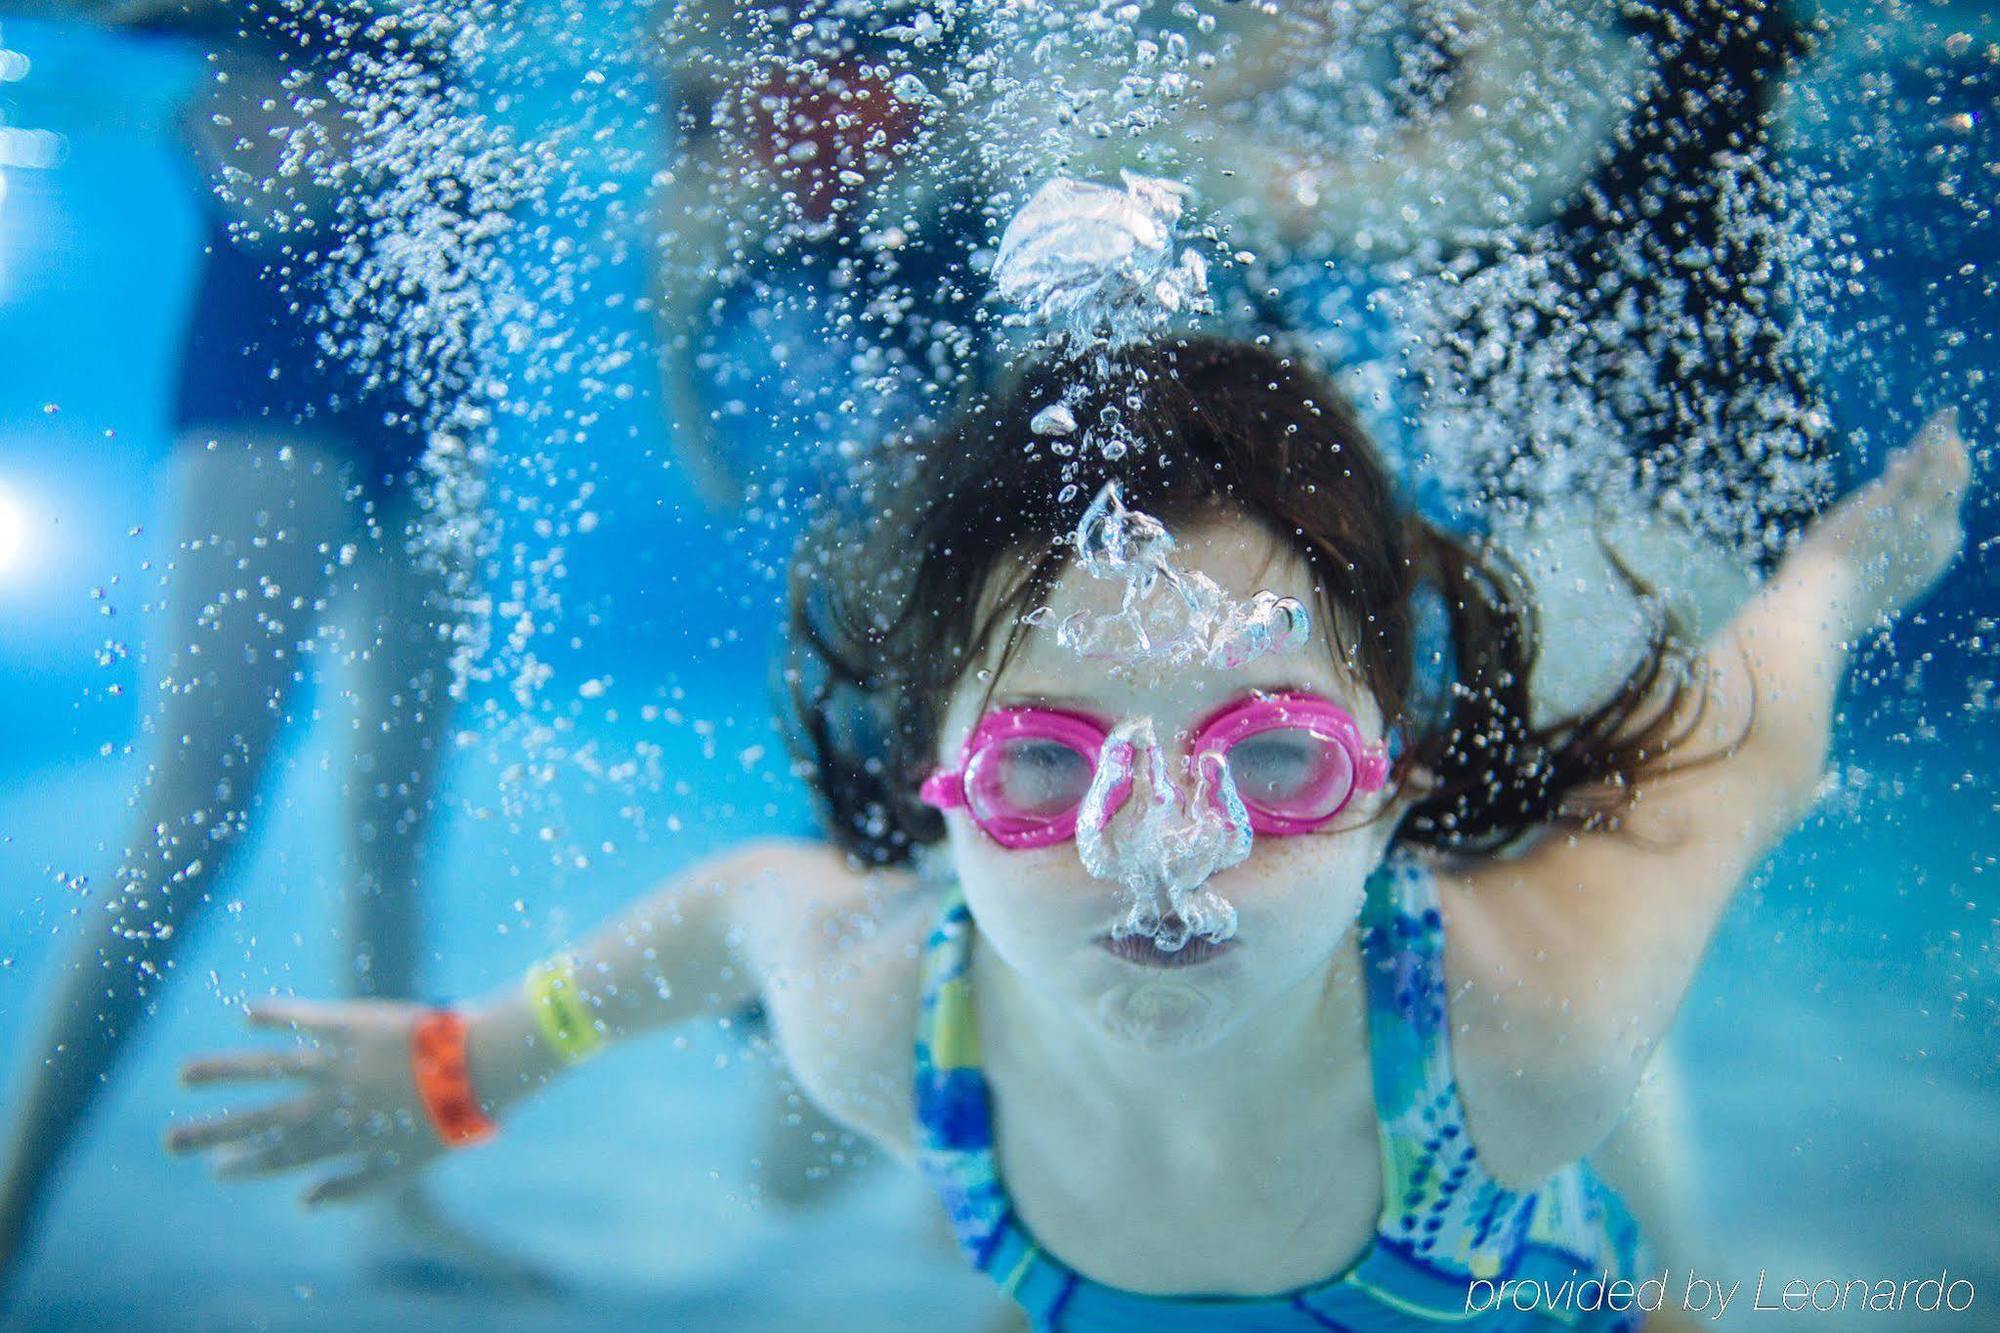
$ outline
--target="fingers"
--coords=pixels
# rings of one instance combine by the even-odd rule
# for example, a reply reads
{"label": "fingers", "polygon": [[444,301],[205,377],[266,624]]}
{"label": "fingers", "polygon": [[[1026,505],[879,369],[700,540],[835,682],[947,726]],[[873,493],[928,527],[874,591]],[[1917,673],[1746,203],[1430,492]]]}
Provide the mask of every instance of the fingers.
{"label": "fingers", "polygon": [[403,1174],[399,1168],[385,1159],[371,1159],[360,1167],[321,1179],[301,1195],[301,1202],[308,1208],[353,1201],[384,1188]]}
{"label": "fingers", "polygon": [[322,1120],[308,1119],[289,1130],[279,1130],[267,1143],[220,1148],[214,1160],[213,1172],[220,1179],[245,1179],[279,1173],[352,1150],[357,1147],[352,1136],[332,1129]]}
{"label": "fingers", "polygon": [[249,1007],[246,1013],[246,1023],[253,1028],[323,1033],[338,1031],[346,1027],[352,1007],[347,1003],[313,1001],[289,998],[274,998]]}
{"label": "fingers", "polygon": [[1930,414],[1911,441],[1911,449],[1928,449],[1957,437],[1958,410],[1956,406],[1948,406]]}
{"label": "fingers", "polygon": [[1899,528],[1929,533],[1937,529],[1939,518],[1955,522],[1971,481],[1971,460],[1966,443],[1956,428],[1956,409],[1947,409],[1933,414],[1907,445],[1892,451],[1881,477],[1864,493],[1869,497],[1864,502],[1878,520]]}
{"label": "fingers", "polygon": [[1938,539],[1954,554],[1964,545],[1962,510],[1971,482],[1971,463],[1969,449],[1956,427],[1957,409],[1951,407],[1931,416],[1911,447],[1920,458],[1913,486],[1915,504],[1934,511],[1941,521],[1933,523]]}
{"label": "fingers", "polygon": [[199,1057],[182,1064],[181,1076],[182,1085],[191,1087],[217,1083],[260,1081],[315,1076],[326,1071],[330,1058],[325,1052],[310,1047],[280,1051],[247,1051]]}
{"label": "fingers", "polygon": [[1956,412],[1954,408],[1945,429],[1940,456],[1942,479],[1947,489],[1956,497],[1961,498],[1969,486],[1971,478],[1971,458],[1967,443],[1956,427]]}
{"label": "fingers", "polygon": [[1958,412],[1954,406],[1932,414],[1904,450],[1899,451],[1895,462],[1917,468],[1949,492],[1962,495],[1970,479],[1970,457],[1966,442],[1957,427]]}
{"label": "fingers", "polygon": [[166,1135],[166,1150],[176,1153],[195,1152],[259,1135],[303,1125],[314,1111],[313,1103],[299,1099],[210,1117],[171,1128]]}

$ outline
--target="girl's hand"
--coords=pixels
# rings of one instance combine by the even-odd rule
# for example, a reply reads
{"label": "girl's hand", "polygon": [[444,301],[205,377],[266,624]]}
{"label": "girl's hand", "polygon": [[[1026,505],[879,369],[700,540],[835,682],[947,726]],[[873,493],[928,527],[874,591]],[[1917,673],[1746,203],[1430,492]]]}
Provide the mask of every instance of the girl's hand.
{"label": "girl's hand", "polygon": [[1917,602],[1930,590],[1961,551],[1966,537],[1959,513],[1971,478],[1967,446],[1957,430],[1955,408],[1932,415],[1910,444],[1892,454],[1882,475],[1840,502],[1814,524],[1784,564],[1827,565],[1841,573],[1839,607],[1850,638]]}
{"label": "girl's hand", "polygon": [[214,1150],[214,1172],[221,1178],[255,1177],[301,1168],[338,1158],[347,1160],[314,1183],[302,1197],[307,1206],[355,1198],[409,1178],[446,1150],[425,1111],[414,1082],[411,1053],[413,1027],[428,1010],[416,1004],[374,1001],[319,1003],[282,999],[251,1008],[247,1020],[252,1027],[289,1030],[305,1038],[305,1044],[288,1049],[244,1050],[192,1059],[181,1068],[184,1086],[265,1081],[284,1084],[297,1095],[174,1127],[166,1137],[167,1150],[178,1153]]}

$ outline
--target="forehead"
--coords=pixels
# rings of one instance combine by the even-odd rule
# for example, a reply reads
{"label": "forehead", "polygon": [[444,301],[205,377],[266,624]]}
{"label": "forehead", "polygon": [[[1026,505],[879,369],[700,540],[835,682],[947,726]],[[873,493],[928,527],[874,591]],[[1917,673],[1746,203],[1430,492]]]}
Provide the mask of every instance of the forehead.
{"label": "forehead", "polygon": [[[1053,627],[1075,613],[1102,615],[1118,612],[1128,587],[1124,580],[1097,578],[1073,562],[1066,567],[1048,596],[1040,601],[1050,612],[1042,626],[1024,628],[1014,654],[994,681],[995,697],[1021,695],[1066,698],[1194,693],[1219,700],[1250,689],[1303,687],[1338,696],[1352,695],[1359,686],[1357,670],[1336,660],[1320,595],[1311,571],[1297,550],[1255,521],[1237,516],[1217,516],[1170,525],[1176,544],[1170,560],[1179,571],[1206,574],[1231,599],[1242,603],[1264,590],[1295,599],[1307,608],[1313,623],[1313,635],[1302,648],[1265,657],[1230,671],[1196,665],[1120,667],[1112,661],[1083,659],[1057,641]],[[986,667],[994,668],[1007,635],[1003,628],[988,647]],[[1162,587],[1153,597],[1173,598],[1173,590]]]}

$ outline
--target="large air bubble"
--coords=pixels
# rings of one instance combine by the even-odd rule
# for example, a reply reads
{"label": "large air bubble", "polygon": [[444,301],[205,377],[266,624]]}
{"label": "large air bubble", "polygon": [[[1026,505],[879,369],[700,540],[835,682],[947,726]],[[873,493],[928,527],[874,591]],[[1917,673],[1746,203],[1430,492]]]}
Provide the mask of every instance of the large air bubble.
{"label": "large air bubble", "polygon": [[[1174,563],[1175,540],[1159,520],[1125,506],[1118,483],[1108,483],[1087,509],[1072,538],[1080,567],[1096,579],[1120,585],[1120,608],[1114,613],[1075,612],[1057,625],[1057,640],[1080,657],[1123,665],[1199,666],[1219,670],[1236,670],[1269,656],[1296,650],[1311,640],[1311,619],[1307,608],[1296,599],[1262,589],[1247,600],[1232,598],[1210,576]],[[1044,609],[1030,614],[1031,623],[1046,623],[1049,613]]]}
{"label": "large air bubble", "polygon": [[1206,262],[1192,249],[1175,250],[1179,220],[1191,189],[1181,183],[1122,172],[1123,190],[1061,176],[1045,184],[1014,217],[1000,239],[994,275],[999,296],[1024,311],[1023,321],[1049,331],[1060,345],[1116,349],[1164,331],[1176,317],[1205,308],[1208,292]]}

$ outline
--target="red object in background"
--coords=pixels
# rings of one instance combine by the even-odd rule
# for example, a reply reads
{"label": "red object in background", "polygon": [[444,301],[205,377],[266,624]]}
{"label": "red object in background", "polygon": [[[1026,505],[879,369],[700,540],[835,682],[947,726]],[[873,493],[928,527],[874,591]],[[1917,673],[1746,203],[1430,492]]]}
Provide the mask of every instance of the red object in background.
{"label": "red object in background", "polygon": [[852,62],[836,62],[811,68],[773,67],[756,72],[741,85],[736,96],[742,111],[747,147],[754,161],[779,187],[793,195],[801,212],[816,223],[829,219],[838,200],[860,194],[893,169],[895,160],[918,133],[922,117],[919,108],[894,96],[887,76],[876,67]]}

